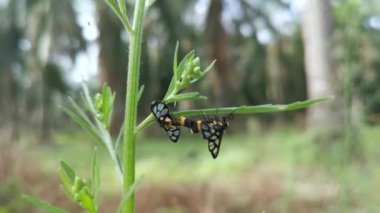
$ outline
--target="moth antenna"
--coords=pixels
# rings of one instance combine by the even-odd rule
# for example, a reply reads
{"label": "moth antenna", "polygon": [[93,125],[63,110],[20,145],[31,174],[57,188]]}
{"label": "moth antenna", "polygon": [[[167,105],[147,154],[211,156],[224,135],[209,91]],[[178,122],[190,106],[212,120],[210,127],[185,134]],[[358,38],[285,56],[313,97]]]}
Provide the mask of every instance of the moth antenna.
{"label": "moth antenna", "polygon": [[207,114],[208,113],[206,113],[202,110],[200,110],[202,114],[203,120],[209,120],[209,118]]}
{"label": "moth antenna", "polygon": [[239,109],[237,108],[233,110],[227,117],[228,120],[233,120],[235,116],[235,111],[236,111]]}
{"label": "moth antenna", "polygon": [[216,115],[215,113],[214,115],[214,119],[219,122],[219,117],[217,116],[219,109],[219,107],[217,107]]}

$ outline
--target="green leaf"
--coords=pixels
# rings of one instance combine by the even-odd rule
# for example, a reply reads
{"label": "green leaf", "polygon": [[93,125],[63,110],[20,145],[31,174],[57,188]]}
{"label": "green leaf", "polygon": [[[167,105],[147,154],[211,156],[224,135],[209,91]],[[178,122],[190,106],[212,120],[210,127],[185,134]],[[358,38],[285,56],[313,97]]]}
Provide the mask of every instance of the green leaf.
{"label": "green leaf", "polygon": [[176,82],[175,78],[172,78],[172,79],[168,88],[166,95],[164,96],[164,100],[165,99],[170,96],[173,92],[175,88]]}
{"label": "green leaf", "polygon": [[[116,3],[119,2],[120,4],[120,1],[112,0],[105,0],[105,1],[107,4],[114,12],[118,17],[123,24],[125,28],[129,34],[133,34],[134,31],[133,31],[132,27],[128,18],[127,10],[121,6],[122,7],[121,11],[118,4]],[[125,1],[123,0],[122,0],[123,2]],[[125,8],[125,3],[124,6]]]}
{"label": "green leaf", "polygon": [[105,0],[105,1],[118,16],[121,20],[122,18],[123,17],[121,12],[116,1],[112,0]]}
{"label": "green leaf", "polygon": [[207,75],[208,73],[212,68],[216,62],[216,60],[214,60],[202,73],[200,77],[195,81],[198,81],[204,79]]}
{"label": "green leaf", "polygon": [[168,99],[164,100],[166,104],[167,103],[170,103],[180,101],[191,100],[195,101],[202,100],[207,100],[207,98],[206,96],[202,96],[197,92],[191,92],[187,93],[184,93],[176,95],[173,96]]}
{"label": "green leaf", "polygon": [[90,213],[94,213],[96,212],[95,208],[96,208],[92,199],[88,193],[84,190],[82,190],[79,192],[80,196],[80,203],[79,203],[83,208],[87,209]]}
{"label": "green leaf", "polygon": [[109,129],[110,119],[111,115],[110,114],[112,107],[113,103],[112,102],[112,94],[109,87],[108,87],[106,83],[104,83],[102,90],[102,104],[103,122],[104,124],[106,129]]}
{"label": "green leaf", "polygon": [[157,1],[155,0],[147,0],[146,4],[145,9],[147,9]]}
{"label": "green leaf", "polygon": [[104,146],[103,142],[101,138],[95,128],[92,124],[93,123],[89,123],[80,117],[72,111],[69,109],[63,106],[59,106],[62,111],[64,112],[73,120],[80,126],[84,129],[92,136],[103,146]]}
{"label": "green leaf", "polygon": [[139,90],[138,94],[138,98],[137,101],[141,101],[140,100],[145,88],[145,85],[142,85]]}
{"label": "green leaf", "polygon": [[[182,74],[185,70],[186,66],[188,63],[188,62],[192,60],[195,56],[194,50],[192,50],[183,58],[178,67],[174,68],[175,65],[176,67],[177,62],[175,59],[173,66],[174,76],[171,81],[166,94],[164,98],[165,99],[170,96],[176,94],[172,94],[176,86],[176,84],[180,79]],[[177,54],[179,53],[175,53],[175,55]],[[177,92],[179,91],[175,91],[175,93]],[[174,57],[177,58],[177,56]]]}
{"label": "green leaf", "polygon": [[77,115],[81,117],[84,121],[93,128],[95,129],[94,126],[91,121],[86,114],[78,104],[70,97],[69,96],[69,100],[72,106],[76,112]]}
{"label": "green leaf", "polygon": [[115,150],[118,150],[118,148],[122,140],[124,132],[124,130],[123,132],[125,124],[124,121],[119,131],[118,137],[117,137],[115,145]]}
{"label": "green leaf", "polygon": [[98,196],[100,181],[100,170],[98,152],[97,147],[95,147],[92,160],[92,193],[94,197],[93,201],[97,204],[93,205],[96,207],[98,202]]}
{"label": "green leaf", "polygon": [[95,107],[91,96],[90,95],[87,85],[83,84],[82,86],[83,92],[81,95],[82,95],[82,99],[84,103],[90,112],[93,116],[94,117],[96,118],[97,116],[97,112]]}
{"label": "green leaf", "polygon": [[40,200],[40,199],[27,195],[22,195],[21,198],[26,201],[34,205],[51,213],[65,213],[68,212],[64,210],[54,206],[45,202]]}
{"label": "green leaf", "polygon": [[118,2],[120,10],[123,15],[123,17],[126,17],[127,13],[126,7],[125,0],[119,0]]}
{"label": "green leaf", "polygon": [[122,212],[122,210],[125,205],[134,191],[135,191],[138,185],[140,185],[141,182],[144,177],[145,176],[142,176],[138,178],[128,190],[126,194],[124,194],[122,200],[119,205],[116,212],[118,213]]}
{"label": "green leaf", "polygon": [[[73,202],[75,202],[73,195],[71,191],[71,185],[70,188],[65,187],[67,186],[62,185],[61,187],[64,192],[69,199]],[[64,177],[63,172],[60,172],[61,181],[62,181],[62,177]]]}
{"label": "green leaf", "polygon": [[331,100],[331,97],[325,97],[323,98],[315,99],[304,101],[300,101],[285,105],[276,105],[270,104],[255,106],[242,106],[238,107],[220,108],[205,109],[197,110],[191,110],[178,112],[174,112],[173,115],[178,116],[190,116],[204,114],[227,114],[231,113],[240,114],[244,114],[265,113],[278,112],[295,110],[302,109],[317,103],[329,100]]}
{"label": "green leaf", "polygon": [[64,173],[70,182],[71,186],[72,185],[74,184],[76,175],[73,169],[67,165],[64,161],[60,161],[61,168]]}
{"label": "green leaf", "polygon": [[72,199],[73,197],[71,190],[73,185],[72,186],[72,181],[70,179],[62,169],[61,169],[59,173],[60,178],[61,180],[62,188],[69,198]]}
{"label": "green leaf", "polygon": [[194,59],[195,55],[195,51],[193,50],[189,52],[183,59],[180,63],[177,69],[177,79],[180,80],[179,78],[180,78],[182,74],[186,69],[186,68],[189,64],[189,61],[192,61]]}
{"label": "green leaf", "polygon": [[[255,106],[243,106],[239,107],[219,108],[205,109],[191,110],[171,113],[175,116],[194,116],[208,114],[228,114],[232,113],[239,114],[244,114],[265,113],[276,112],[296,110],[305,108],[317,103],[330,100],[333,98],[331,97],[326,97],[322,98],[303,101],[296,102],[286,105],[274,105],[270,104]],[[150,115],[145,119],[138,125],[136,129],[136,133],[142,132],[142,130],[155,122],[154,116]]]}
{"label": "green leaf", "polygon": [[173,64],[173,71],[174,81],[177,82],[179,77],[177,68],[178,62],[178,56],[179,42],[177,41],[174,55]]}

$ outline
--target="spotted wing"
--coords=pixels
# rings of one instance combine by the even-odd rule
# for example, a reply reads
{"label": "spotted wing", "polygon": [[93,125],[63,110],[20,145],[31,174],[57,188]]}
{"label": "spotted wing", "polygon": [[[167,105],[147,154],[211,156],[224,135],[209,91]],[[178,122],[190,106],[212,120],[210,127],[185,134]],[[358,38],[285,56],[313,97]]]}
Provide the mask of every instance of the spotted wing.
{"label": "spotted wing", "polygon": [[156,118],[157,122],[163,125],[165,121],[169,119],[172,120],[170,115],[169,112],[169,107],[165,104],[159,101],[153,101],[151,105],[151,111],[155,118]]}
{"label": "spotted wing", "polygon": [[179,140],[180,134],[180,127],[174,126],[173,125],[173,120],[169,113],[169,107],[165,104],[159,101],[153,101],[151,105],[151,111],[157,121],[160,125],[167,133],[171,141],[176,142]]}
{"label": "spotted wing", "polygon": [[214,159],[218,156],[221,144],[224,131],[224,129],[217,125],[213,125],[213,123],[207,122],[202,122],[202,132],[203,138],[208,140],[208,147],[209,151]]}
{"label": "spotted wing", "polygon": [[164,128],[168,135],[170,140],[173,142],[177,142],[179,140],[180,134],[180,127],[174,126],[173,126],[166,128],[164,126]]}

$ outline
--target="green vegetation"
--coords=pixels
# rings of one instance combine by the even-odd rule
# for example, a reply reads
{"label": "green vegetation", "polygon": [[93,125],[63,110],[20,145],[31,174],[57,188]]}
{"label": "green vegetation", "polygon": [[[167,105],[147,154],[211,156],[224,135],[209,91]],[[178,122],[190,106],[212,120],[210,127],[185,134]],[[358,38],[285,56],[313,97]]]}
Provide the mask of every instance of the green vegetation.
{"label": "green vegetation", "polygon": [[[151,114],[137,126],[138,108],[138,103],[143,93],[144,85],[139,90],[139,83],[143,28],[146,6],[145,0],[136,0],[132,26],[128,20],[125,0],[118,1],[106,0],[106,2],[119,18],[128,33],[130,41],[128,58],[129,60],[127,74],[124,123],[116,140],[112,138],[110,130],[112,113],[116,94],[104,83],[102,92],[92,97],[87,86],[83,84],[83,91],[81,95],[83,107],[70,98],[71,109],[66,107],[60,107],[68,116],[93,137],[100,146],[106,150],[113,163],[119,177],[120,183],[123,188],[121,201],[117,210],[130,213],[135,212],[135,188],[140,180],[135,180],[136,160],[136,135],[154,121]],[[207,99],[206,97],[200,96],[198,92],[182,92],[192,84],[204,78],[214,65],[215,61],[210,64],[205,70],[201,71],[199,57],[196,57],[194,51],[190,51],[178,64],[178,54],[179,44],[177,43],[174,55],[172,80],[162,101],[166,103]],[[96,150],[90,167],[92,171],[91,185],[87,179],[77,176],[76,172],[65,161],[61,162],[60,173],[61,183],[66,195],[73,201],[84,209],[91,213],[99,213],[98,195],[100,183],[99,175],[100,171]],[[272,105],[248,106],[214,109],[201,109],[176,113],[176,115],[197,115],[218,113],[223,114],[232,113],[239,114],[265,113],[303,109],[319,102],[328,100],[328,98],[320,98],[311,100],[284,105]],[[51,205],[25,194],[23,198],[31,203],[51,212],[62,212],[63,210],[55,208]],[[122,153],[117,153],[122,140]]]}
{"label": "green vegetation", "polygon": [[[215,193],[223,193],[218,190],[227,188],[227,193],[236,193],[243,187],[254,183],[242,183],[242,181],[259,181],[268,189],[262,192],[262,197],[271,197],[271,193],[279,187],[280,191],[278,195],[266,201],[259,199],[251,201],[265,210],[282,209],[282,211],[301,212],[293,205],[298,202],[299,208],[309,208],[314,212],[322,211],[339,212],[351,211],[355,209],[360,209],[366,212],[375,212],[380,210],[379,202],[380,197],[377,191],[376,183],[380,176],[380,170],[377,165],[380,159],[380,144],[376,142],[380,135],[379,127],[367,127],[362,130],[360,143],[364,146],[364,158],[347,160],[339,149],[329,152],[321,152],[313,141],[313,133],[303,133],[297,128],[278,129],[275,133],[267,134],[257,130],[249,134],[239,135],[228,132],[224,138],[221,153],[221,157],[216,160],[211,160],[205,142],[199,137],[182,137],[178,144],[173,144],[163,137],[141,136],[138,140],[142,142],[137,145],[137,176],[145,175],[141,188],[152,188],[152,193],[162,190],[167,190],[171,193],[170,189],[179,187],[184,190],[190,185],[197,187],[205,184],[214,188]],[[83,155],[83,150],[89,150],[91,142],[72,143],[69,141],[76,141],[76,136],[68,139],[66,134],[56,137],[62,145],[58,147],[31,150],[32,156],[47,156],[35,162],[50,172],[55,172],[50,163],[59,158],[68,162],[73,162],[79,174],[87,174],[91,158],[90,154]],[[115,171],[105,165],[110,163],[105,154],[100,152],[100,161],[104,165],[101,177],[103,183],[108,183],[101,186],[101,190],[110,196],[116,196],[119,190],[119,184],[114,184],[117,177]],[[223,205],[232,205],[236,200],[230,198]],[[242,203],[242,208],[250,209],[248,203]],[[172,209],[178,207],[168,205],[161,208]],[[144,208],[141,203],[137,203],[137,209]],[[72,160],[72,155],[80,157]],[[303,193],[307,193],[307,197],[303,197]]]}
{"label": "green vegetation", "polygon": [[[304,21],[295,9],[295,1],[268,0],[257,5],[248,0],[229,1],[113,0],[79,2],[75,1],[13,0],[0,2],[0,213],[23,212],[30,206],[18,199],[22,193],[24,200],[50,212],[134,212],[136,207],[137,212],[207,212],[211,211],[242,212],[378,212],[380,198],[376,191],[379,187],[379,128],[368,125],[380,123],[380,68],[379,5],[372,1],[351,0],[334,2],[314,0],[306,1],[303,12]],[[161,100],[171,107],[172,116],[200,116],[213,114],[236,115],[224,136],[219,157],[216,161],[210,158],[205,140],[199,135],[189,135],[183,127],[179,144],[172,144],[159,128],[149,110],[149,104],[154,100]],[[265,113],[254,120],[249,114]],[[302,124],[302,128],[294,127],[295,123]],[[80,93],[80,81],[85,83]],[[332,94],[336,99],[325,98]],[[312,106],[306,111],[299,110]],[[322,104],[315,104],[330,99]]]}

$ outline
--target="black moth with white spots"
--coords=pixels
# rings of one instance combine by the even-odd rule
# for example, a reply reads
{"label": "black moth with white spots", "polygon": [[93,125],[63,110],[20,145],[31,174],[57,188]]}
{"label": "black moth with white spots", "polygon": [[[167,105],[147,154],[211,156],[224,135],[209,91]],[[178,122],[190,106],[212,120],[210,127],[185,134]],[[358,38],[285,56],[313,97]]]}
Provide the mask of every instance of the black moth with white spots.
{"label": "black moth with white spots", "polygon": [[153,101],[151,104],[151,111],[154,116],[156,120],[160,125],[167,133],[171,141],[176,142],[179,140],[180,134],[180,127],[176,126],[173,125],[173,120],[169,112],[169,107],[165,104],[159,101]]}
{"label": "black moth with white spots", "polygon": [[157,101],[153,101],[151,104],[151,111],[155,117],[158,123],[162,124],[165,120],[167,118],[171,119],[169,112],[169,110],[168,106],[161,102]]}
{"label": "black moth with white spots", "polygon": [[179,140],[180,135],[180,131],[181,125],[190,129],[191,133],[196,133],[201,132],[204,139],[208,140],[208,147],[209,151],[214,159],[218,156],[220,149],[223,136],[224,132],[229,126],[228,120],[232,120],[233,116],[232,112],[228,117],[217,118],[217,117],[210,119],[206,117],[204,120],[193,120],[189,118],[182,116],[178,118],[172,118],[169,112],[169,107],[161,101],[153,101],[151,104],[151,111],[154,116],[159,124],[167,133],[171,141],[176,142]]}
{"label": "black moth with white spots", "polygon": [[224,130],[228,128],[229,124],[227,120],[227,118],[223,117],[221,122],[217,119],[213,119],[205,121],[202,121],[201,130],[204,139],[208,140],[208,147],[209,151],[214,159],[218,156],[220,149]]}

